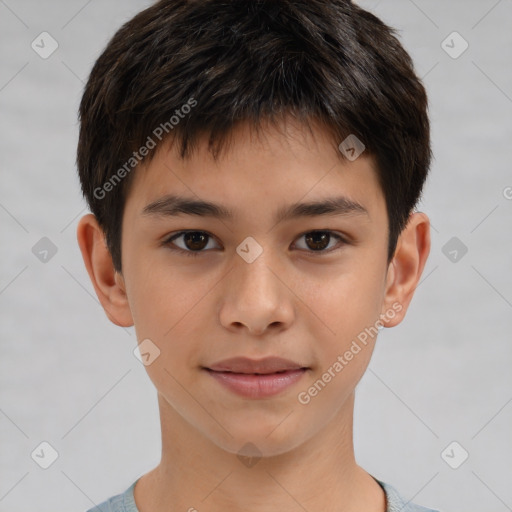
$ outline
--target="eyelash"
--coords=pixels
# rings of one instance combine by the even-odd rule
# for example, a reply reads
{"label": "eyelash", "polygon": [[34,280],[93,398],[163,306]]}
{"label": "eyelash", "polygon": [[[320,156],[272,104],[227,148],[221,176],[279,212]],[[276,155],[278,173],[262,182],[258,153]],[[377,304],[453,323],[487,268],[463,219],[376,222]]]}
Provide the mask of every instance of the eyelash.
{"label": "eyelash", "polygon": [[[187,233],[200,233],[214,239],[215,237],[207,232],[196,230],[190,230],[186,231],[180,231],[167,238],[163,243],[164,246],[173,251],[187,255],[185,256],[197,257],[208,251],[204,250],[197,251],[185,250],[179,247],[172,246],[172,241]],[[347,245],[348,241],[344,237],[329,230],[312,230],[303,233],[297,237],[300,238],[308,234],[315,233],[326,233],[333,237],[337,238],[342,245]],[[333,252],[341,248],[342,247],[335,247],[328,250],[322,250],[316,251],[310,250],[308,251],[302,250],[314,256],[319,256]]]}

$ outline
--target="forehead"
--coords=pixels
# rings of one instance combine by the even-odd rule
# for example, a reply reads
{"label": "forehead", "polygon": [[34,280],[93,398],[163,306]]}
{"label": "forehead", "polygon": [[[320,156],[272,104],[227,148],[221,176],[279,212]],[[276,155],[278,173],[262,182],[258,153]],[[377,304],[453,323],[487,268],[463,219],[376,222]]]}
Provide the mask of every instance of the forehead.
{"label": "forehead", "polygon": [[274,210],[278,203],[284,204],[297,203],[302,200],[309,201],[323,197],[343,196],[350,202],[361,205],[363,211],[367,202],[369,210],[383,200],[372,158],[364,153],[353,162],[343,159],[331,133],[317,124],[308,127],[293,120],[275,126],[270,125],[257,132],[248,124],[241,124],[232,131],[223,150],[216,160],[208,148],[208,138],[204,137],[186,158],[180,158],[177,144],[169,143],[158,146],[152,160],[143,164],[137,169],[128,195],[126,207],[135,206],[141,213],[150,205],[169,195],[178,195],[192,199],[208,199],[227,206],[233,215],[240,210],[259,210],[270,207]]}

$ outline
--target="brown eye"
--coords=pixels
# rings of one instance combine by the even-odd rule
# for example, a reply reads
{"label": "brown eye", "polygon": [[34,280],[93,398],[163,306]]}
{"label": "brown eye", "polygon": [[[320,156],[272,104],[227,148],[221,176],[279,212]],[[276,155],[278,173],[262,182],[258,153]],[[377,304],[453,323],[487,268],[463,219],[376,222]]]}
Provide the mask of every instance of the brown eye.
{"label": "brown eye", "polygon": [[[211,242],[217,243],[212,235],[202,231],[183,231],[173,235],[162,243],[173,251],[177,251],[189,256],[199,256],[203,253],[208,252],[208,249],[212,249]],[[306,243],[305,247],[298,247],[311,254],[318,253],[318,255],[332,252],[337,249],[337,246],[341,246],[347,243],[343,237],[331,231],[325,230],[318,230],[305,233],[298,238],[304,239]],[[338,244],[331,244],[337,240]],[[296,243],[295,246],[300,245]]]}
{"label": "brown eye", "polygon": [[[214,238],[206,232],[198,231],[183,231],[185,232],[180,232],[172,236],[163,243],[173,250],[180,251],[188,255],[195,256],[205,252],[207,248],[210,249],[209,244]],[[175,241],[180,239],[180,243],[175,243]]]}
{"label": "brown eye", "polygon": [[313,232],[305,235],[305,239],[308,246],[309,247],[314,250],[322,250],[326,248],[330,239],[330,235],[325,232]]}
{"label": "brown eye", "polygon": [[185,246],[189,249],[195,251],[200,250],[205,248],[209,237],[205,233],[199,232],[186,232],[183,239]]}
{"label": "brown eye", "polygon": [[[338,240],[338,245],[342,245],[345,241],[341,236],[334,233],[330,231],[312,231],[301,235],[300,239],[304,239],[306,243],[306,247],[301,247],[299,248],[304,249],[308,252],[320,252],[327,253],[333,251],[333,245],[330,245],[333,238]],[[326,250],[329,246],[331,250]]]}

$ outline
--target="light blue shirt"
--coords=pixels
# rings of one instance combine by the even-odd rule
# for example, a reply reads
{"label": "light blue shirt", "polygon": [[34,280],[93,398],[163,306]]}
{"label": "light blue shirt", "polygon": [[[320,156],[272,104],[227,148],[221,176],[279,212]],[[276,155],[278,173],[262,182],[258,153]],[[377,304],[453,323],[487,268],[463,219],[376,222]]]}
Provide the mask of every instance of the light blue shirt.
{"label": "light blue shirt", "polygon": [[[134,488],[137,481],[135,481],[125,492],[111,498],[97,506],[86,512],[139,512],[134,501]],[[383,489],[385,493],[387,502],[386,512],[440,512],[433,509],[427,508],[405,501],[394,487],[373,477]]]}

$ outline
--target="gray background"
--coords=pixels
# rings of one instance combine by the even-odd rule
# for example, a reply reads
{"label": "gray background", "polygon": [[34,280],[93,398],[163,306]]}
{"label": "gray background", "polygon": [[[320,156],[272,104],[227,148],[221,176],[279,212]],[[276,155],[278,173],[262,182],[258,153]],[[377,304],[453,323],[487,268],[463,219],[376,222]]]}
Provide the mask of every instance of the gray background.
{"label": "gray background", "polygon": [[[447,511],[512,511],[512,376],[511,367],[512,287],[512,143],[512,0],[453,1],[397,0],[359,2],[397,29],[429,91],[435,160],[420,209],[432,220],[432,253],[404,323],[381,333],[370,367],[358,388],[355,423],[356,453],[359,463],[375,476],[396,486],[408,499]],[[83,84],[98,54],[119,26],[151,2],[146,1],[80,0],[0,0],[0,224],[1,228],[0,307],[0,512],[51,511],[82,511],[122,490],[160,461],[160,435],[156,395],[143,367],[132,353],[137,343],[133,329],[123,330],[109,323],[95,296],[78,249],[75,232],[79,217],[87,211],[80,194],[74,161],[77,138],[77,109]],[[31,48],[31,42],[43,31],[48,31],[60,46],[46,61]],[[40,468],[30,455],[45,440],[56,449],[60,457],[47,469]],[[470,44],[459,58],[451,58],[441,44],[455,30]],[[57,254],[41,262],[31,249],[45,236],[57,247]],[[453,470],[440,455],[453,440],[460,444],[444,458],[455,465],[466,449],[470,458]],[[461,50],[461,39],[450,37],[451,52]],[[453,236],[457,245],[442,249]],[[459,260],[448,254],[455,246]],[[469,250],[462,257],[461,243]]]}

